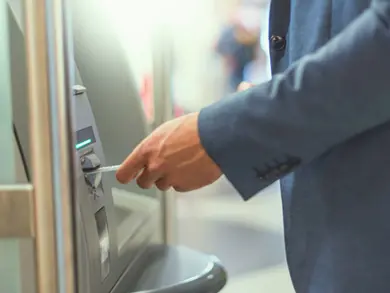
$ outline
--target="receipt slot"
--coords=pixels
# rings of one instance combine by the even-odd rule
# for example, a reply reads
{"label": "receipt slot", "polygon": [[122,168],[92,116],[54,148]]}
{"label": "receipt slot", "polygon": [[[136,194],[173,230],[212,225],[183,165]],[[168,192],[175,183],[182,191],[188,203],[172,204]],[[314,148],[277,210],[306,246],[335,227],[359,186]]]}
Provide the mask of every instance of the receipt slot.
{"label": "receipt slot", "polygon": [[[99,1],[74,0],[72,12],[75,50],[73,97],[75,125],[74,133],[75,141],[74,150],[76,159],[75,178],[74,184],[77,195],[77,229],[78,293],[217,293],[226,285],[227,276],[223,267],[215,257],[182,246],[167,245],[164,241],[163,212],[164,206],[157,190],[144,191],[137,188],[136,184],[120,185],[115,179],[114,174],[88,173],[104,166],[119,163],[137,143],[147,135],[148,129],[140,100],[130,72],[127,57],[105,17],[104,9],[99,8]],[[17,168],[27,180],[35,175],[31,173],[31,159],[28,154],[29,146],[29,134],[27,108],[27,80],[25,70],[24,33],[20,24],[21,14],[11,6],[18,1],[10,1],[9,20],[12,82],[15,134],[19,143],[18,150],[23,158],[23,165]],[[118,125],[124,126],[118,129]]]}

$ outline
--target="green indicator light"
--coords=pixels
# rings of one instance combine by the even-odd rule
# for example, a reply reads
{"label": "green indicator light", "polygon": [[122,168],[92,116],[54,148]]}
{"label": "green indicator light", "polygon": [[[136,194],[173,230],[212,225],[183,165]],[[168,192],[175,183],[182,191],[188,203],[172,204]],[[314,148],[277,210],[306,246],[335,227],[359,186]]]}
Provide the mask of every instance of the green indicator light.
{"label": "green indicator light", "polygon": [[76,149],[79,149],[91,143],[92,141],[93,140],[89,139],[87,140],[86,140],[77,144],[76,145]]}

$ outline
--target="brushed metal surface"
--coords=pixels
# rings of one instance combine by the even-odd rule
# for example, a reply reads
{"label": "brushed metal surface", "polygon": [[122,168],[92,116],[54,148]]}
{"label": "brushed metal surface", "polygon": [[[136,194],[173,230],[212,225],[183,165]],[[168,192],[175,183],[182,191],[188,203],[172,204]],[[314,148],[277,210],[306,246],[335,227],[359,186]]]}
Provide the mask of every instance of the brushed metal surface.
{"label": "brushed metal surface", "polygon": [[33,189],[31,185],[28,184],[24,185],[0,185],[0,238],[30,238],[35,236],[33,216]]}

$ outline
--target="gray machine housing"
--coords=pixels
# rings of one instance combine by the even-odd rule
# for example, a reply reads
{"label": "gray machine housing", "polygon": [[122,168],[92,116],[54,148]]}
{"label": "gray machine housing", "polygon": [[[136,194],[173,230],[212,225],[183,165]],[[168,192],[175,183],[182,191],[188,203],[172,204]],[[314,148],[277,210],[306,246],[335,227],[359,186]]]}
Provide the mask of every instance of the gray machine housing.
{"label": "gray machine housing", "polygon": [[[157,190],[141,191],[135,184],[124,186],[119,185],[112,174],[107,176],[102,174],[88,175],[84,172],[105,165],[119,163],[127,154],[149,132],[128,63],[119,43],[101,14],[89,12],[86,18],[87,8],[85,0],[73,1],[73,12],[75,44],[75,75],[73,96],[75,107],[76,122],[75,137],[76,142],[75,149],[77,159],[76,178],[76,188],[78,207],[76,218],[78,223],[77,228],[79,280],[79,292],[88,293],[125,293],[136,292],[163,293],[190,292],[209,293],[218,292],[225,284],[227,279],[225,271],[216,258],[184,247],[167,246],[163,243],[162,208]],[[20,15],[10,4],[9,15],[9,22],[15,141],[21,158],[18,162],[18,177],[28,182],[35,175],[30,172],[26,66],[24,38]],[[98,23],[106,25],[104,30],[99,29]]]}

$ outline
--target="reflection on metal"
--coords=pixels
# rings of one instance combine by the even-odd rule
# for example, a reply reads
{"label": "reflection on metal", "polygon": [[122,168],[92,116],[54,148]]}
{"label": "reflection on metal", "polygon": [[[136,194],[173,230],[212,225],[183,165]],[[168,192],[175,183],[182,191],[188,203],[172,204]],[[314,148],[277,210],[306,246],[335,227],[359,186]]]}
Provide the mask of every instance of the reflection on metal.
{"label": "reflection on metal", "polygon": [[0,185],[0,238],[29,238],[34,236],[33,210],[32,201],[33,190],[31,185]]}
{"label": "reflection on metal", "polygon": [[75,96],[84,94],[87,90],[84,86],[80,85],[75,85],[72,87],[73,93],[74,97]]}
{"label": "reflection on metal", "polygon": [[171,36],[166,26],[160,25],[156,31],[153,40],[153,74],[154,96],[155,109],[159,111],[155,111],[154,128],[165,122],[173,118],[173,109],[171,85],[172,79],[172,60],[171,56],[172,52],[172,47]]}
{"label": "reflection on metal", "polygon": [[[171,32],[168,25],[164,23],[156,26],[153,37],[153,49],[152,53],[153,63],[153,78],[155,111],[154,128],[173,118],[172,80],[172,44],[173,46]],[[176,201],[174,193],[166,192],[161,192],[162,211],[164,228],[164,242],[167,244],[174,244],[176,241]]]}
{"label": "reflection on metal", "polygon": [[67,99],[71,95],[69,82],[66,37],[67,28],[64,22],[65,8],[62,0],[38,0],[34,1],[25,1],[26,24],[25,28],[28,76],[29,87],[28,91],[30,120],[32,171],[33,177],[36,238],[37,281],[37,293],[52,293],[56,292],[71,293],[75,292],[76,268],[74,258],[74,225],[72,215],[73,209],[72,156],[74,144],[72,139],[70,123],[69,102],[73,99]]}

